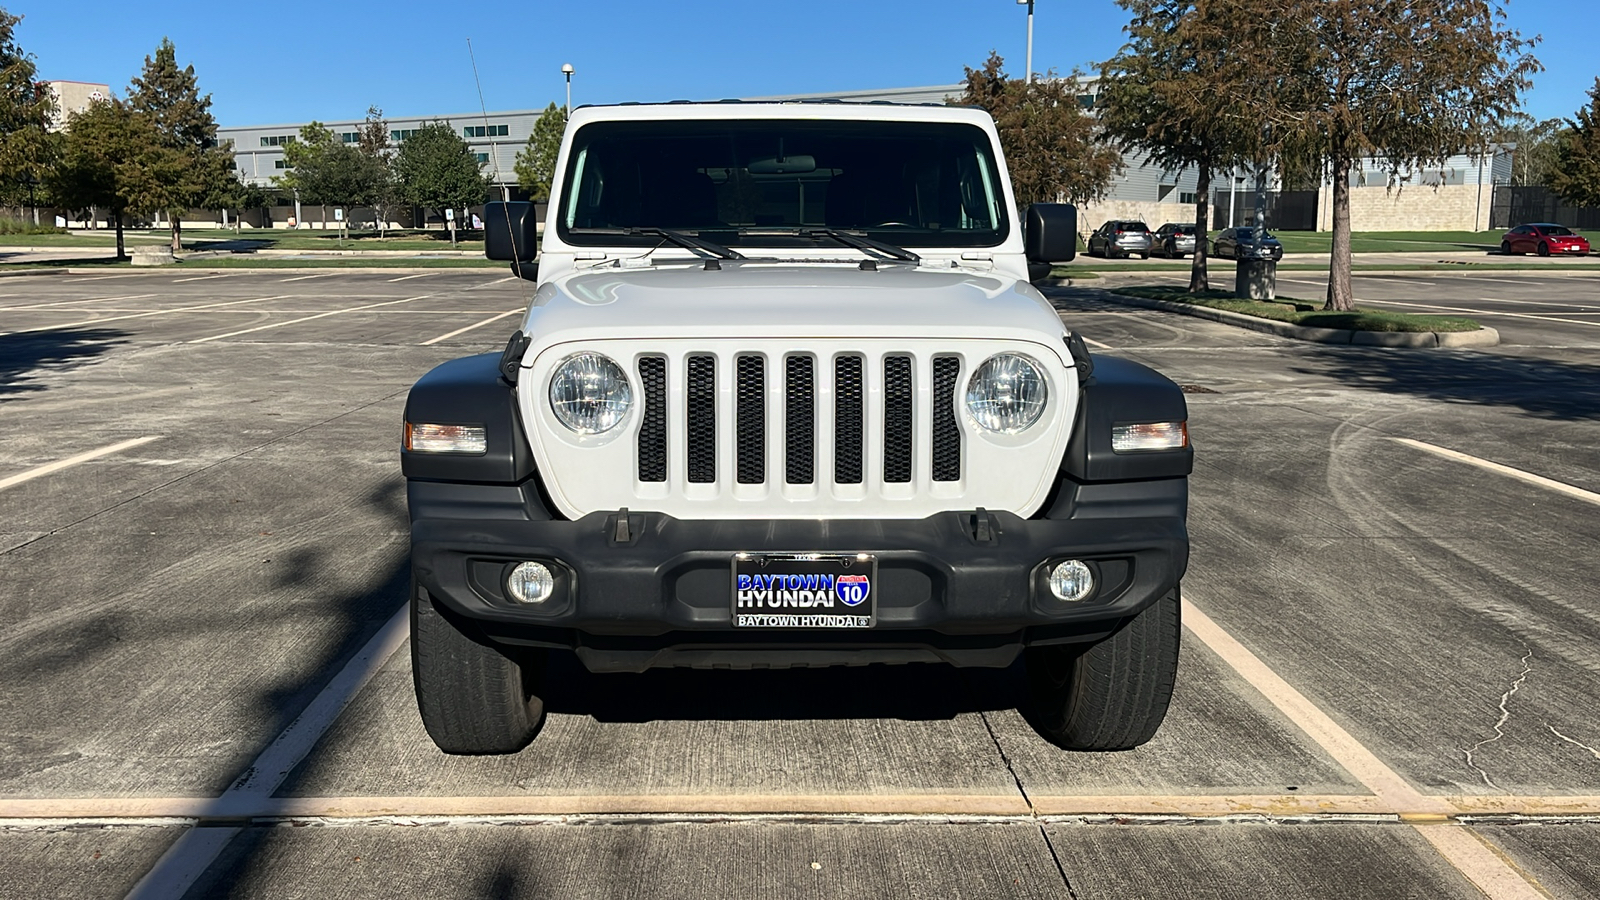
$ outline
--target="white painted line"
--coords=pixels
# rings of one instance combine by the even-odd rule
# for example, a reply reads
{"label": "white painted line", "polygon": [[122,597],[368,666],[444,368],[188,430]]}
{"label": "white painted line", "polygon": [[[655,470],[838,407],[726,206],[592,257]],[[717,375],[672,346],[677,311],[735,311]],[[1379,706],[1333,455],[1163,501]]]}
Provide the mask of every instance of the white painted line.
{"label": "white painted line", "polygon": [[334,274],[339,273],[322,273],[298,276],[281,280],[279,283],[285,283],[294,282],[312,279],[329,277]]}
{"label": "white painted line", "polygon": [[161,437],[157,435],[127,440],[94,450],[83,453],[25,471],[0,480],[0,490],[35,479],[72,466],[157,440]]}
{"label": "white painted line", "polygon": [[1570,302],[1559,300],[1520,300],[1504,298],[1477,297],[1473,300],[1480,302],[1513,304],[1515,305],[1546,306],[1562,306],[1577,307],[1581,310],[1593,310],[1597,308],[1590,306],[1587,307],[1576,301]]}
{"label": "white painted line", "polygon": [[1460,312],[1475,316],[1492,316],[1528,319],[1547,322],[1557,322],[1600,327],[1600,323],[1554,317],[1550,315],[1544,315],[1475,309],[1423,303],[1386,300],[1377,300],[1357,299],[1357,303]]}
{"label": "white painted line", "polygon": [[423,295],[404,299],[341,309],[280,322],[263,325],[190,341],[187,343],[198,344],[290,325],[341,314],[420,300],[433,295]]}
{"label": "white painted line", "polygon": [[1530,874],[1525,873],[1502,852],[1486,843],[1477,833],[1468,828],[1448,823],[1415,825],[1413,829],[1432,845],[1436,851],[1465,875],[1491,900],[1550,900],[1552,895],[1540,888]]}
{"label": "white painted line", "polygon": [[288,295],[275,295],[247,300],[221,302],[140,313],[83,320],[69,323],[21,329],[13,333],[23,333],[54,330],[89,325],[96,325],[108,322],[186,312],[235,306],[281,299],[286,299]]}
{"label": "white painted line", "polygon": [[429,346],[478,328],[487,325],[523,311],[522,307],[503,312],[492,317],[423,342],[420,346]]}
{"label": "white painted line", "polygon": [[1407,446],[1526,482],[1584,501],[1600,505],[1600,494],[1582,489],[1575,486],[1429,443],[1405,438],[1389,438],[1394,441]]}
{"label": "white painted line", "polygon": [[[1443,798],[1425,796],[1250,651],[1220,627],[1189,600],[1183,600],[1182,616],[1186,627],[1335,760],[1390,808],[1402,810],[1401,820],[1412,822],[1417,831],[1432,844],[1441,856],[1476,885],[1491,900],[1518,900],[1541,896],[1507,860],[1488,850],[1462,826],[1447,821],[1453,807]],[[1436,824],[1415,824],[1419,820],[1436,820]],[[1456,832],[1472,841],[1470,845],[1461,841]]]}
{"label": "white painted line", "polygon": [[61,283],[65,284],[89,282],[109,279],[113,278],[132,277],[144,274],[131,272],[118,274],[77,278],[63,280]]}
{"label": "white painted line", "polygon": [[[396,613],[360,650],[305,709],[246,769],[247,775],[214,800],[206,803],[224,807],[245,798],[260,800],[269,799],[289,774],[409,635],[409,605]],[[213,828],[192,828],[179,837],[127,895],[131,899],[182,897],[242,828],[217,827]]]}
{"label": "white painted line", "polygon": [[466,290],[476,290],[480,288],[496,285],[506,282],[520,280],[515,276],[504,277],[487,283],[471,286]]}
{"label": "white painted line", "polygon": [[1085,343],[1101,349],[1110,350],[1116,349],[1111,346],[1101,342],[1085,337],[1083,339]]}
{"label": "white painted line", "polygon": [[1352,278],[1356,278],[1374,280],[1397,281],[1409,286],[1420,286],[1435,287],[1435,283],[1431,282],[1416,280],[1400,276],[1374,275],[1364,275],[1360,273],[1352,273]]}
{"label": "white painted line", "polygon": [[172,284],[178,284],[190,282],[209,280],[230,277],[226,273],[224,274],[217,274],[179,279],[176,279]]}
{"label": "white painted line", "polygon": [[430,277],[439,273],[431,272],[408,275],[386,280],[390,283],[398,282],[425,277]]}
{"label": "white painted line", "polygon": [[[26,306],[8,307],[0,308],[0,311],[53,309],[71,304],[103,303],[108,302],[141,299],[157,296],[156,294],[123,295],[101,298],[64,300]],[[63,310],[69,312],[73,310]]]}

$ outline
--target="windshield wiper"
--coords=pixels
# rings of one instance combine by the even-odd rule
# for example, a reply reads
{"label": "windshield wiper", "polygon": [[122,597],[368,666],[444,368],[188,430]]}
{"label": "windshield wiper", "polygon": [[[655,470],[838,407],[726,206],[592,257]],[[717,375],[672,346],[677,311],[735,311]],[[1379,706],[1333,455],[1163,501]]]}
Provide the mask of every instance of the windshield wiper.
{"label": "windshield wiper", "polygon": [[820,236],[831,238],[841,243],[863,251],[875,251],[894,259],[912,263],[920,263],[920,256],[906,249],[850,232],[827,228],[819,229],[802,229],[793,233],[805,237]]}
{"label": "windshield wiper", "polygon": [[624,228],[569,228],[572,233],[595,234],[616,234],[634,236],[657,236],[686,249],[703,252],[724,259],[747,259],[744,255],[722,245],[702,239],[696,236],[673,230],[651,227],[628,227]]}

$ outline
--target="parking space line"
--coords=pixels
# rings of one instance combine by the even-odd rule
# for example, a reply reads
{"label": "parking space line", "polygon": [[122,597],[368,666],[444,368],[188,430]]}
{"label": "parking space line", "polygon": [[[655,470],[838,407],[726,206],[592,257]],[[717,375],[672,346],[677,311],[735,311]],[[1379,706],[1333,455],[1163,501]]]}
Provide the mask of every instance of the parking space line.
{"label": "parking space line", "polygon": [[330,276],[339,273],[318,273],[316,274],[304,275],[283,279],[278,283],[285,283],[301,281],[311,279],[330,277]]}
{"label": "parking space line", "polygon": [[177,284],[230,277],[225,273],[223,274],[217,274],[178,279],[171,283]]}
{"label": "parking space line", "polygon": [[94,450],[89,451],[51,463],[36,467],[0,480],[0,490],[4,489],[89,461],[154,441],[160,439],[159,434],[126,440]]}
{"label": "parking space line", "polygon": [[1425,286],[1432,287],[1436,286],[1434,282],[1421,281],[1399,276],[1375,275],[1364,275],[1360,273],[1353,273],[1351,278],[1357,278],[1371,280],[1397,281],[1409,286]]}
{"label": "parking space line", "polygon": [[1600,323],[1554,317],[1550,315],[1496,311],[1403,301],[1357,298],[1356,302],[1422,309],[1443,310],[1464,313],[1476,316],[1493,316],[1519,318],[1548,322],[1556,322],[1600,327]]}
{"label": "parking space line", "polygon": [[425,277],[430,277],[439,273],[431,272],[427,272],[425,273],[421,273],[409,275],[386,280],[390,283],[398,282]]}
{"label": "parking space line", "polygon": [[[13,332],[0,332],[0,334],[14,334],[56,330],[87,325],[96,325],[108,322],[195,311],[235,306],[281,299],[287,299],[290,295],[276,295],[237,301],[227,301],[215,303],[115,316],[104,317],[67,323],[21,329]],[[66,312],[75,312],[78,310],[62,310]]]}
{"label": "parking space line", "polygon": [[346,308],[275,323],[268,324],[189,341],[187,343],[194,344],[203,343],[305,322],[346,313],[376,308],[423,299],[434,295],[422,295],[416,297]]}
{"label": "parking space line", "polygon": [[1477,886],[1491,900],[1521,900],[1546,896],[1500,855],[1490,851],[1467,829],[1449,818],[1453,809],[1444,798],[1425,796],[1375,754],[1206,615],[1187,598],[1181,604],[1184,626],[1344,768],[1390,808],[1400,810],[1400,817],[1429,842],[1442,857]]}
{"label": "parking space line", "polygon": [[1440,446],[1408,438],[1389,438],[1391,440],[1404,445],[1542,487],[1584,501],[1600,505],[1600,493],[1591,492],[1575,486]]}
{"label": "parking space line", "polygon": [[[303,711],[245,770],[247,774],[210,803],[222,809],[241,800],[270,798],[354,698],[409,636],[409,605],[396,612],[320,692]],[[127,898],[166,898],[182,896],[242,829],[238,827],[190,828],[176,840],[131,890]]]}
{"label": "parking space line", "polygon": [[1116,349],[1110,345],[1086,337],[1082,337],[1085,343],[1104,350],[1112,350]]}
{"label": "parking space line", "polygon": [[420,346],[429,346],[500,320],[523,311],[523,307],[519,307],[501,313],[489,318],[423,342]]}
{"label": "parking space line", "polygon": [[117,274],[67,279],[60,283],[67,284],[89,282],[117,278],[142,276],[145,273],[136,273],[130,272]]}
{"label": "parking space line", "polygon": [[0,311],[30,310],[43,309],[52,309],[71,304],[100,303],[141,299],[157,296],[156,294],[123,295],[101,298],[64,300],[26,306],[6,307],[0,307]]}

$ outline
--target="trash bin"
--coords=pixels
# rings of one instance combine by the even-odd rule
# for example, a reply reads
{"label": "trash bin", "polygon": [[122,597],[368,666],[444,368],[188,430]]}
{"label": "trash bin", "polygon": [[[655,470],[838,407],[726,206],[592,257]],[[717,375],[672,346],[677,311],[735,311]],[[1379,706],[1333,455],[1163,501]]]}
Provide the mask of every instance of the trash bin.
{"label": "trash bin", "polygon": [[1256,259],[1252,260],[1239,260],[1236,264],[1235,296],[1240,299],[1271,300],[1275,299],[1276,276],[1276,261],[1269,259]]}

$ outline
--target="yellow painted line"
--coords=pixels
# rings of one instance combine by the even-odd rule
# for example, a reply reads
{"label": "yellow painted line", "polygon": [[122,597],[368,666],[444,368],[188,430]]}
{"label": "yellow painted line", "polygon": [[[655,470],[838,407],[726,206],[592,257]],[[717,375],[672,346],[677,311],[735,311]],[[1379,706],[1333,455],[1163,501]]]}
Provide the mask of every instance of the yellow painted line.
{"label": "yellow painted line", "polygon": [[1474,796],[1453,796],[1446,799],[1462,814],[1473,815],[1555,816],[1600,816],[1600,795],[1539,796],[1478,795]]}
{"label": "yellow painted line", "polygon": [[1502,855],[1493,852],[1465,828],[1448,820],[1455,808],[1443,798],[1423,795],[1375,754],[1206,615],[1188,599],[1183,600],[1182,616],[1186,627],[1388,807],[1404,812],[1406,821],[1433,846],[1438,853],[1492,900],[1523,900],[1547,896]]}
{"label": "yellow painted line", "polygon": [[506,311],[489,318],[423,342],[420,346],[429,346],[478,328],[487,325],[523,311],[522,306],[518,308]]}
{"label": "yellow painted line", "polygon": [[1110,795],[1056,796],[1030,794],[1029,798],[1037,815],[1167,815],[1185,817],[1212,817],[1234,815],[1301,816],[1398,815],[1397,811],[1389,807],[1374,795],[1324,795],[1308,794],[1258,795],[1236,794],[1187,796],[1183,795]]}
{"label": "yellow painted line", "polygon": [[34,468],[0,480],[0,490],[4,489],[89,461],[157,440],[161,437],[157,435],[130,439]]}
{"label": "yellow painted line", "polygon": [[1591,492],[1575,486],[1429,443],[1405,438],[1390,438],[1395,442],[1433,454],[1542,487],[1589,503],[1600,504],[1600,493]]}
{"label": "yellow painted line", "polygon": [[9,333],[25,333],[54,330],[89,325],[96,325],[109,322],[186,312],[236,306],[287,298],[284,294],[271,296],[235,301],[228,301],[125,315],[105,317],[60,324],[22,329],[14,332],[0,332],[0,334]]}
{"label": "yellow painted line", "polygon": [[403,299],[340,309],[322,313],[230,332],[190,341],[187,343],[198,344],[281,327],[352,312],[371,309],[420,300],[433,295],[423,295]]}

